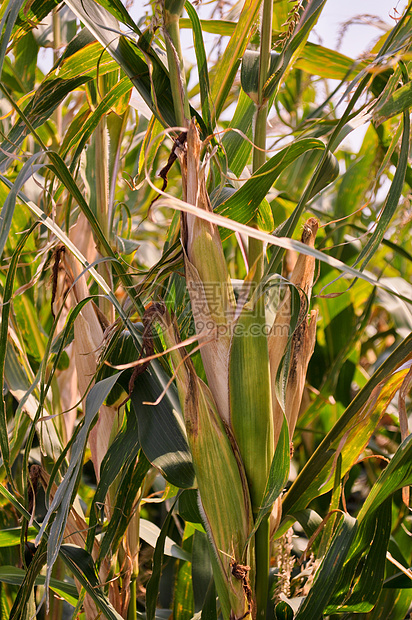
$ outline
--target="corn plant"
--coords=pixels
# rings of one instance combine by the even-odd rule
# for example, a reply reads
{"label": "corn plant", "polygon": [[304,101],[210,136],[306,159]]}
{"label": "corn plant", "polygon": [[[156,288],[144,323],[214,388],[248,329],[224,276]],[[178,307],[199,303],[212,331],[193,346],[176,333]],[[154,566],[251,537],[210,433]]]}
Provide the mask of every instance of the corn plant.
{"label": "corn plant", "polygon": [[[248,0],[228,6],[217,2],[211,19],[191,1],[165,0],[135,7],[114,0],[6,1],[0,9],[1,124],[0,173],[1,330],[0,361],[3,395],[0,400],[1,500],[0,559],[0,608],[7,618],[177,618],[243,619],[404,618],[412,604],[409,495],[412,467],[408,414],[412,354],[410,216],[411,169],[409,164],[411,7],[407,7],[361,59],[350,58],[309,40],[327,0]],[[366,130],[357,149],[346,139],[361,124]],[[52,48],[53,64],[45,73],[42,51]],[[209,50],[206,41],[212,33],[217,38]]]}

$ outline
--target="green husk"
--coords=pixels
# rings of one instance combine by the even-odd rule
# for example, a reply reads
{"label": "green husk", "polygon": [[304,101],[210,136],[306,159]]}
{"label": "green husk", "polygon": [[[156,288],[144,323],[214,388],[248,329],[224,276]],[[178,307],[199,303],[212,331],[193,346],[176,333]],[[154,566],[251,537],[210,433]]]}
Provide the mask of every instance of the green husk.
{"label": "green husk", "polygon": [[[181,348],[171,352],[172,364],[175,370],[178,389],[184,415],[188,440],[192,455],[200,497],[199,501],[210,543],[215,579],[224,618],[247,617],[253,596],[254,560],[253,547],[245,545],[253,527],[252,510],[246,478],[236,443],[230,430],[220,418],[210,390],[197,376],[192,363],[185,350]],[[177,325],[167,313],[165,306],[161,304],[153,304],[150,308],[152,318],[160,324],[167,348],[175,347],[179,340]],[[244,580],[235,575],[239,567],[247,574]]]}

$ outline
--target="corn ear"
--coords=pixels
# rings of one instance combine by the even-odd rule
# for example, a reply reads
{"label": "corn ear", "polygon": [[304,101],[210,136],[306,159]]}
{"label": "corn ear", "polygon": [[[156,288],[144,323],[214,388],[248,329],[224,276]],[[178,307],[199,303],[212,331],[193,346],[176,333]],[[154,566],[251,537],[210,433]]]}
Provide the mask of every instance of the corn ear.
{"label": "corn ear", "polygon": [[[288,422],[290,436],[292,438],[298,415],[304,387],[308,363],[313,353],[316,337],[316,327],[317,311],[312,311],[309,320],[307,316],[299,316],[299,324],[292,337],[289,370],[284,404],[280,403],[276,395],[276,380],[279,366],[284,355],[288,341],[291,316],[291,292],[287,290],[281,307],[278,311],[270,332],[268,341],[273,403],[273,413],[275,446],[279,436],[283,420],[283,413],[285,414]],[[315,265],[315,261],[313,257],[300,254],[291,275],[290,282],[298,287],[305,295],[307,300],[310,301]],[[310,218],[304,225],[301,241],[313,248],[319,224],[315,218]],[[302,300],[300,312],[306,314],[306,300]]]}
{"label": "corn ear", "polygon": [[[246,585],[253,582],[254,569],[253,562],[253,553],[250,548],[246,548],[246,542],[253,527],[251,504],[245,475],[235,442],[230,431],[219,416],[211,391],[197,376],[192,363],[182,348],[171,352],[172,363],[176,373],[177,384],[184,414],[188,440],[191,451],[200,495],[201,509],[203,513],[209,540],[211,545],[215,579],[224,619],[246,617],[251,609],[252,587],[248,595]],[[160,323],[167,348],[177,345],[179,338],[176,325],[162,304],[153,304],[150,310],[153,314],[153,319]],[[248,576],[243,580],[236,576],[236,568],[247,566]]]}
{"label": "corn ear", "polygon": [[241,453],[246,472],[254,511],[258,510],[262,501],[274,453],[272,405],[267,337],[265,331],[266,323],[263,305],[259,301],[251,308],[250,302],[245,305],[234,327],[230,355],[229,380],[230,406],[230,419],[234,434]]}
{"label": "corn ear", "polygon": [[[217,226],[191,215],[182,214],[182,240],[184,248],[186,277],[197,334],[201,337],[207,335],[207,342],[201,349],[201,355],[208,382],[218,408],[219,414],[225,422],[229,423],[228,372],[228,366],[230,342],[230,326],[235,306],[234,295],[226,264],[221,241]],[[181,158],[184,196],[187,202],[207,211],[213,211],[206,189],[204,174],[200,167],[200,155],[201,143],[194,119],[189,126],[187,137],[187,150]]]}

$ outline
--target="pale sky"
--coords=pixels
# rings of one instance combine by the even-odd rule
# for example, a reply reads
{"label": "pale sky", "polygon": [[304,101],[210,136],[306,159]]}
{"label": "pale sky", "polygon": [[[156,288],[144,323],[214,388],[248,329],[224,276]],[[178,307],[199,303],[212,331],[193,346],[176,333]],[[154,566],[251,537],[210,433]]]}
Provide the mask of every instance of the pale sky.
{"label": "pale sky", "polygon": [[[328,0],[323,10],[315,30],[322,39],[323,45],[335,49],[342,24],[346,22],[355,16],[377,16],[392,28],[396,23],[393,17],[400,16],[407,3],[403,0]],[[368,44],[379,37],[384,32],[373,25],[356,24],[349,26],[344,37],[339,51],[349,56],[355,56],[363,52]],[[313,35],[311,39],[315,41]]]}
{"label": "pale sky", "polygon": [[[406,0],[327,0],[315,31],[321,36],[324,46],[336,49],[337,42],[341,25],[355,16],[377,16],[392,28],[395,24],[395,20],[391,16],[400,16],[407,3]],[[343,53],[354,56],[365,51],[365,46],[372,40],[378,38],[383,31],[373,25],[351,25],[345,35],[340,50]],[[147,0],[134,0],[131,13],[135,18],[147,12]],[[202,17],[208,17],[212,9],[213,3],[206,0],[198,5]],[[187,31],[182,31],[182,39],[184,39]],[[311,40],[315,41],[315,37],[311,36]]]}

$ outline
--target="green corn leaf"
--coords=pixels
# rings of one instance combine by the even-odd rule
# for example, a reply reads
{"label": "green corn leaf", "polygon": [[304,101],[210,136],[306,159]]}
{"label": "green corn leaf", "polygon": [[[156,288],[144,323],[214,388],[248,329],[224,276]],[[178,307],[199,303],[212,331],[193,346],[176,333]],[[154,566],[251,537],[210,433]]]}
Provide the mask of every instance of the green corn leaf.
{"label": "green corn leaf", "polygon": [[[69,569],[93,599],[97,606],[108,620],[122,620],[122,616],[116,611],[103,592],[96,574],[92,557],[83,549],[74,545],[62,544],[60,554]],[[139,614],[139,618],[143,617]]]}
{"label": "green corn leaf", "polygon": [[369,519],[382,503],[396,491],[401,488],[412,484],[412,462],[411,458],[412,448],[412,435],[409,435],[402,443],[397,450],[389,463],[373,486],[358,515],[358,520],[360,523],[367,518]]}
{"label": "green corn leaf", "polygon": [[10,232],[17,198],[22,186],[33,173],[39,170],[42,166],[34,163],[38,158],[37,154],[30,158],[22,167],[14,182],[2,207],[0,215],[0,257],[1,257]]}
{"label": "green corn leaf", "polygon": [[[27,240],[38,224],[34,224],[26,233],[22,235],[12,256],[10,264],[7,272],[7,276],[3,291],[1,316],[0,335],[0,370],[1,384],[3,385],[8,336],[9,317],[11,308],[11,301],[13,293],[13,287],[14,279],[20,256]],[[7,419],[3,392],[0,396],[0,445],[2,456],[3,464],[10,483],[13,484],[13,478],[10,466],[10,449],[8,436]]]}
{"label": "green corn leaf", "polygon": [[205,600],[200,616],[201,620],[217,620],[218,616],[216,606],[216,593],[215,584],[212,578],[206,591]]}
{"label": "green corn leaf", "polygon": [[[351,554],[347,563],[342,569],[337,585],[326,609],[326,613],[347,612],[370,612],[376,604],[382,588],[385,572],[386,551],[391,531],[391,500],[387,499],[381,504],[372,517],[368,517],[368,523],[366,529],[364,521],[357,531],[357,535],[353,545],[353,549],[359,548],[361,540],[366,551],[360,560],[361,553]],[[350,597],[346,596],[350,591]]]}
{"label": "green corn leaf", "polygon": [[44,565],[46,560],[46,554],[45,552],[47,543],[44,539],[38,547],[32,558],[30,563],[26,571],[21,585],[18,591],[11,610],[10,613],[10,620],[23,620],[34,611],[34,601],[33,590],[36,578],[38,576]]}
{"label": "green corn leaf", "polygon": [[359,70],[367,67],[368,63],[364,61],[356,61],[334,50],[329,49],[312,42],[306,42],[294,66],[307,72],[313,75],[317,75],[326,79],[345,80],[353,79]]}
{"label": "green corn leaf", "polygon": [[60,60],[58,66],[47,75],[45,81],[52,81],[58,78],[65,80],[72,79],[77,76],[82,76],[95,79],[108,73],[118,69],[118,64],[102,46],[99,42],[94,39],[87,29],[83,29],[68,47],[65,53]]}
{"label": "green corn leaf", "polygon": [[192,620],[194,613],[194,602],[192,572],[192,558],[191,554],[193,546],[194,535],[195,531],[193,527],[190,523],[186,522],[182,538],[182,545],[183,549],[189,558],[187,561],[181,560],[177,563],[177,567],[175,585],[173,607],[173,617],[177,620]]}
{"label": "green corn leaf", "polygon": [[135,513],[136,507],[136,497],[138,497],[146,475],[151,465],[142,452],[140,452],[137,463],[131,462],[124,467],[122,473],[122,478],[116,491],[116,499],[113,509],[113,516],[109,521],[100,546],[99,559],[101,562],[111,554],[117,552],[120,544],[124,538],[128,526]]}
{"label": "green corn leaf", "polygon": [[[201,19],[200,24],[202,31],[223,36],[232,36],[233,33],[238,23],[233,21],[228,20],[214,19]],[[180,20],[180,27],[183,29],[193,28],[193,23],[192,19],[182,18]],[[189,10],[188,13],[190,15]]]}
{"label": "green corn leaf", "polygon": [[228,93],[232,85],[237,70],[253,31],[253,26],[256,20],[261,0],[246,0],[243,6],[237,25],[214,74],[211,86],[211,95],[213,103],[213,110],[214,118],[218,119],[223,108]]}
{"label": "green corn leaf", "polygon": [[[109,620],[122,620],[122,618],[115,610],[100,588],[98,579],[94,570],[92,557],[86,551],[74,545],[61,544],[59,554],[69,569],[85,589],[105,615]],[[19,514],[29,521],[31,516],[18,500],[2,485],[0,485],[0,494],[10,502],[15,508]],[[36,529],[40,531],[40,526],[35,520],[33,524]],[[47,532],[44,537],[47,539]],[[139,619],[143,617],[139,614]]]}
{"label": "green corn leaf", "polygon": [[290,464],[290,447],[288,427],[286,418],[284,418],[281,431],[272,461],[263,499],[255,520],[254,528],[252,533],[255,533],[266,515],[271,511],[275,501],[283,491],[288,479]]}
{"label": "green corn leaf", "polygon": [[384,585],[375,608],[368,614],[368,620],[387,620],[392,614],[394,618],[406,618],[412,599],[412,594],[411,590],[406,588],[395,589],[388,588],[387,590]]}
{"label": "green corn leaf", "polygon": [[192,557],[192,573],[194,600],[194,608],[195,612],[199,612],[204,608],[207,598],[208,589],[213,581],[213,577],[212,568],[209,555],[209,549],[207,535],[203,532],[195,531],[193,536]]}
{"label": "green corn leaf", "polygon": [[[130,332],[128,329],[122,329],[113,335],[101,355],[100,358],[101,365],[96,374],[96,382],[102,379],[115,374],[115,367],[119,365],[123,365],[135,362],[139,357],[140,353]],[[124,370],[112,391],[108,396],[106,400],[106,405],[113,406],[120,402],[124,401],[129,391],[129,382],[133,372],[133,368]],[[136,330],[140,335],[143,329],[143,325],[134,323]],[[135,418],[132,414],[126,423],[131,424],[135,422]],[[133,434],[136,429],[133,425]]]}
{"label": "green corn leaf", "polygon": [[409,82],[393,92],[388,99],[385,99],[383,103],[377,105],[374,109],[374,118],[377,123],[381,122],[396,115],[407,111],[412,105],[412,83]]}
{"label": "green corn leaf", "polygon": [[156,87],[156,102],[152,98],[152,88],[149,73],[149,68],[145,56],[136,44],[121,34],[117,19],[103,7],[90,0],[68,0],[67,4],[82,22],[123,69],[157,118],[168,125],[175,126],[175,122],[170,87],[166,86],[169,81],[164,65],[153,50],[149,50],[151,60],[154,64],[154,72],[153,77]]}
{"label": "green corn leaf", "polygon": [[[117,19],[105,8],[90,0],[68,0],[67,4],[76,15],[114,59],[129,78],[153,113],[163,126],[176,126],[169,76],[160,49],[153,46],[151,40],[153,36],[148,32],[140,36],[136,44],[130,37],[124,36],[120,30]],[[205,136],[207,135],[202,119],[192,107],[190,113],[196,117]]]}
{"label": "green corn leaf", "polygon": [[112,485],[123,468],[128,471],[131,463],[135,461],[140,449],[136,420],[135,416],[129,412],[127,416],[126,423],[120,430],[114,440],[110,445],[107,452],[102,461],[100,468],[100,478],[90,507],[89,528],[87,540],[87,547],[90,551],[93,547],[93,542],[96,535],[96,527],[98,519],[99,510],[98,506],[103,505],[110,486]]}
{"label": "green corn leaf", "polygon": [[[20,110],[20,117],[7,136],[7,139],[1,144],[0,163],[0,170],[4,171],[10,163],[10,159],[14,159],[19,147],[30,131],[25,119],[29,121],[32,127],[36,129],[45,123],[67,95],[80,86],[91,80],[89,76],[78,76],[66,80],[59,77],[53,80],[43,82],[36,91],[34,96],[25,109],[23,118]],[[7,93],[2,85],[1,88],[7,98]]]}
{"label": "green corn leaf", "polygon": [[199,80],[200,93],[203,119],[205,123],[207,131],[209,135],[213,135],[213,129],[211,117],[211,100],[209,78],[207,63],[207,59],[203,40],[202,25],[194,8],[190,2],[186,2],[185,7],[190,19],[192,25],[194,42]]}
{"label": "green corn leaf", "polygon": [[28,32],[16,42],[14,47],[15,61],[15,69],[24,85],[26,92],[34,89],[35,83],[35,71],[38,59],[39,47],[33,34],[33,32]]}
{"label": "green corn leaf", "polygon": [[[93,54],[91,44],[95,44],[98,49],[102,52],[102,48],[96,41],[94,36],[87,29],[83,28],[78,32],[68,44],[52,70],[53,71],[71,56],[82,50],[84,47],[91,46],[87,49]],[[81,57],[83,62],[87,61],[86,57],[82,55]],[[95,71],[96,63],[92,69]],[[104,57],[100,56],[101,60]],[[96,58],[96,61],[100,60]],[[110,57],[110,61],[113,62],[111,59]]]}
{"label": "green corn leaf", "polygon": [[0,24],[0,30],[2,34],[0,42],[0,75],[2,74],[4,61],[12,32],[20,11],[24,4],[24,0],[19,0],[15,2],[10,2],[6,5],[6,9],[3,14]]}
{"label": "green corn leaf", "polygon": [[[155,549],[158,540],[161,535],[161,529],[151,522],[145,519],[140,519],[140,537],[147,543]],[[171,557],[182,560],[186,562],[191,562],[191,553],[176,544],[170,537],[166,536],[164,540],[164,554]]]}
{"label": "green corn leaf", "polygon": [[403,132],[401,148],[398,165],[386,199],[384,207],[375,230],[360,254],[357,259],[355,265],[361,263],[361,271],[365,268],[371,258],[376,251],[382,239],[397,208],[402,192],[408,160],[410,137],[410,120],[409,111],[403,113]]}
{"label": "green corn leaf", "polygon": [[294,614],[293,610],[286,602],[282,601],[276,605],[275,610],[275,620],[293,620],[294,616]]}
{"label": "green corn leaf", "polygon": [[14,7],[19,6],[19,13],[13,28],[13,34],[15,38],[18,38],[33,28],[38,24],[59,4],[58,0],[35,0],[28,6],[19,2],[15,3],[7,3],[10,7],[10,4]]}
{"label": "green corn leaf", "polygon": [[65,476],[60,484],[48,510],[36,539],[37,544],[40,541],[53,515],[54,517],[48,537],[46,588],[50,581],[52,568],[57,558],[63,538],[71,503],[71,499],[79,481],[79,472],[83,462],[83,456],[91,426],[101,406],[120,374],[120,372],[113,376],[103,380],[93,386],[86,398],[84,423],[72,447],[70,463]]}
{"label": "green corn leaf", "polygon": [[[0,533],[0,548],[16,546],[20,544],[21,530],[20,526],[19,527],[11,528],[3,529]],[[33,527],[29,527],[26,532],[27,540],[29,541],[33,541],[37,532],[37,530]],[[0,575],[4,574],[0,570]]]}
{"label": "green corn leaf", "polygon": [[153,162],[159,149],[165,138],[163,131],[163,127],[154,115],[149,122],[139,155],[138,172],[138,176],[136,181],[136,185],[143,182],[149,169],[148,166],[149,162]]}
{"label": "green corn leaf", "polygon": [[[241,84],[244,91],[252,100],[256,104],[258,104],[259,73],[260,53],[259,51],[251,50],[247,50],[243,56],[241,68]],[[281,59],[280,55],[276,52],[272,52],[270,59],[269,74],[276,72]]]}
{"label": "green corn leaf", "polygon": [[125,24],[131,28],[136,34],[140,35],[141,32],[127,10],[123,3],[119,0],[96,0],[100,5],[109,11],[112,15]]}
{"label": "green corn leaf", "polygon": [[[246,224],[254,218],[260,205],[263,200],[278,176],[297,158],[308,151],[319,149],[324,149],[324,144],[319,140],[308,138],[296,141],[275,155],[256,171],[248,181],[236,192],[222,203],[218,206],[217,212],[224,216]],[[227,230],[221,231],[222,239],[226,238],[232,233]]]}
{"label": "green corn leaf", "polygon": [[[342,177],[337,194],[336,202],[335,206],[336,210],[336,218],[340,218],[355,212],[360,207],[365,199],[366,192],[370,189],[373,177],[370,173],[376,171],[383,156],[383,150],[379,148],[376,132],[371,127],[367,132],[364,139],[360,153],[360,157],[350,166]],[[339,235],[339,239],[343,239],[343,230]]]}
{"label": "green corn leaf", "polygon": [[[258,207],[256,215],[256,221],[259,229],[269,233],[273,232],[274,228],[274,220],[272,210],[270,204],[266,198],[264,198]],[[214,209],[218,211],[221,204],[236,193],[235,188],[229,187],[224,187],[221,189],[216,187],[216,191],[211,193],[211,201]],[[216,199],[213,197],[216,196]]]}
{"label": "green corn leaf", "polygon": [[[52,577],[50,583],[50,588],[70,604],[75,607],[78,595],[75,586],[69,583]],[[22,584],[25,574],[25,570],[11,566],[2,566],[0,569],[0,582],[18,586]],[[43,586],[45,582],[45,577],[42,575],[38,575],[35,580],[34,585],[39,586]]]}
{"label": "green corn leaf", "polygon": [[97,127],[101,119],[109,112],[111,108],[115,106],[119,99],[131,92],[132,87],[128,78],[124,77],[106,94],[93,113],[89,117],[79,133],[72,137],[71,143],[68,148],[76,143],[77,143],[76,151],[72,158],[70,167],[72,171],[75,170],[76,163],[86,145],[87,142]]}
{"label": "green corn leaf", "polygon": [[276,90],[281,80],[291,63],[299,54],[300,50],[305,44],[310,32],[316,23],[325,4],[326,0],[311,0],[306,6],[299,22],[299,26],[287,42],[282,53],[282,58],[278,67],[271,75],[268,79],[265,85],[264,94],[265,98],[269,100]]}
{"label": "green corn leaf", "polygon": [[338,160],[329,150],[317,174],[315,183],[310,192],[308,198],[309,201],[326,187],[332,183],[338,177],[340,168]]}
{"label": "green corn leaf", "polygon": [[[120,277],[125,280],[126,290],[130,291],[132,297],[133,303],[137,304],[137,308],[143,313],[144,309],[138,297],[135,295],[131,278],[126,274],[126,270],[117,260],[95,216],[91,210],[68,168],[60,156],[56,153],[52,151],[48,151],[48,155],[53,164],[48,167],[62,182],[78,203],[85,214],[102,246],[107,254],[113,261],[115,271],[117,270]],[[84,266],[89,266],[88,262],[82,255],[68,237],[50,218],[20,191],[19,190],[18,196],[36,215],[64,244]],[[127,323],[128,320],[122,308],[117,299],[105,281],[94,269],[89,270],[102,289],[110,298],[119,313]],[[13,187],[12,183],[4,177],[0,175],[0,179],[9,187]],[[38,158],[42,153],[37,153]],[[131,330],[132,335],[135,330]]]}
{"label": "green corn leaf", "polygon": [[239,178],[248,161],[252,148],[252,127],[255,110],[255,106],[252,100],[241,90],[235,112],[231,121],[230,121],[228,130],[222,138],[222,143],[224,147],[228,163],[228,168]]}
{"label": "green corn leaf", "polygon": [[117,489],[116,496],[116,500],[113,510],[113,516],[109,522],[100,546],[99,557],[101,561],[110,555],[110,552],[115,553],[118,549],[121,542],[124,538],[129,523],[135,513],[136,507],[136,500],[150,466],[149,462],[141,452],[136,465],[132,460],[129,465],[124,467],[122,471],[122,478]]}
{"label": "green corn leaf", "polygon": [[160,579],[164,554],[164,548],[166,539],[170,526],[172,520],[172,516],[176,500],[175,500],[163,524],[160,534],[157,539],[153,560],[153,571],[146,588],[146,620],[155,620],[155,612],[159,589]]}
{"label": "green corn leaf", "polygon": [[311,509],[307,509],[302,511],[298,511],[294,513],[293,518],[300,524],[309,540],[312,537],[321,525],[322,524],[322,520],[318,513]]}
{"label": "green corn leaf", "polygon": [[311,589],[308,596],[304,600],[298,611],[295,620],[321,620],[323,613],[332,594],[330,586],[338,577],[357,531],[357,520],[345,514],[342,521],[324,558],[317,572]]}
{"label": "green corn leaf", "polygon": [[[336,449],[344,436],[348,439],[342,450],[343,464],[342,473],[343,475],[356,459],[371,435],[380,416],[401,384],[406,371],[398,372],[392,375],[400,364],[407,360],[412,350],[412,336],[408,336],[383,363],[360,391],[308,461],[289,490],[283,502],[284,514],[292,514],[305,508],[314,497],[318,496],[320,492],[325,492],[331,487],[330,472]],[[377,397],[375,409],[367,410],[368,401],[373,397]],[[380,384],[388,378],[387,383],[384,390]],[[370,414],[363,418],[362,411]]]}
{"label": "green corn leaf", "polygon": [[[188,490],[183,490],[179,497],[178,507],[177,510],[179,514],[184,520],[192,523],[193,524],[202,524],[203,520],[199,508],[199,498],[197,489],[186,489]],[[199,530],[203,530],[202,526]]]}

